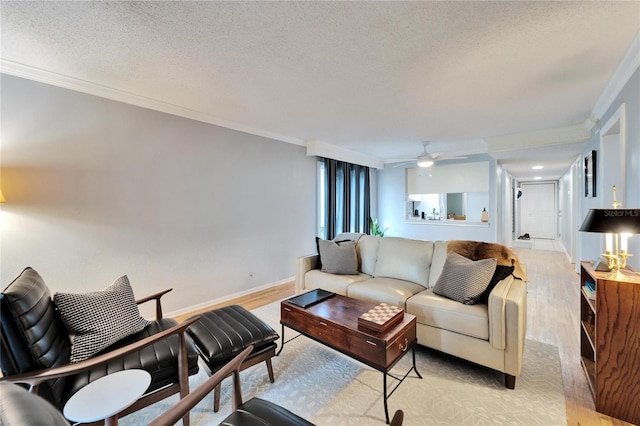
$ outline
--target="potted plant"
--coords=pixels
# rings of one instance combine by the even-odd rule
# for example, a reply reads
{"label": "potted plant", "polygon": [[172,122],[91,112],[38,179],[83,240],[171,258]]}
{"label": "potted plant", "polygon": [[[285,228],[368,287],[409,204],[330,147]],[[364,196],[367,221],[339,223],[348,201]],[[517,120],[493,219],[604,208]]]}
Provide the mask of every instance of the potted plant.
{"label": "potted plant", "polygon": [[390,227],[388,227],[383,230],[381,230],[381,228],[377,220],[370,217],[369,220],[369,224],[370,228],[369,233],[370,235],[383,237],[385,232]]}

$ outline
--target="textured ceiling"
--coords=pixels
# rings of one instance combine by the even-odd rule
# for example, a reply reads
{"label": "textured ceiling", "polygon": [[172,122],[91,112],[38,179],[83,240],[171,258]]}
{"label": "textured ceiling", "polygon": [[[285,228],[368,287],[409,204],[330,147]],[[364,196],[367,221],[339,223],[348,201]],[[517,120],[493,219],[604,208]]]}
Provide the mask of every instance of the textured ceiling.
{"label": "textured ceiling", "polygon": [[[529,178],[518,170],[528,168],[536,145],[532,138],[509,138],[514,152],[507,153],[503,136],[583,125],[640,27],[640,2],[544,2],[540,1],[472,2],[3,2],[0,11],[2,28],[1,53],[4,63],[24,65],[188,109],[237,128],[256,129],[286,141],[319,141],[388,161],[415,158],[422,150],[421,140],[434,140],[437,151],[457,154],[491,152],[494,139],[502,141],[502,152],[496,154],[516,177]],[[562,160],[556,179],[578,155],[581,145],[569,135],[553,143],[561,146],[539,161]]]}

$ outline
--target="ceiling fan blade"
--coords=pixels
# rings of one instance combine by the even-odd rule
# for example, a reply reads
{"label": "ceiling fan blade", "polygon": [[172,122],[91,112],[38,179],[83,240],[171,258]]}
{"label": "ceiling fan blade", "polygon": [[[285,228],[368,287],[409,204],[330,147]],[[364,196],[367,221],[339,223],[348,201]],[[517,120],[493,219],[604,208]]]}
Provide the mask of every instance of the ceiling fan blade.
{"label": "ceiling fan blade", "polygon": [[465,159],[469,158],[466,156],[452,156],[443,155],[439,156],[435,156],[433,157],[437,160],[446,160],[461,159]]}
{"label": "ceiling fan blade", "polygon": [[415,163],[415,160],[411,161],[406,161],[401,163],[395,164],[392,166],[393,168],[400,167],[406,165]]}

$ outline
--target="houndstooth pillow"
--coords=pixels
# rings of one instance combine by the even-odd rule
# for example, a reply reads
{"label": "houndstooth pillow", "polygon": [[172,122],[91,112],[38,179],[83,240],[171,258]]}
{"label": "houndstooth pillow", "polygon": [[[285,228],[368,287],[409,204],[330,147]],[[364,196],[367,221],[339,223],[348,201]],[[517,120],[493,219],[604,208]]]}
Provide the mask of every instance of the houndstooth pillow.
{"label": "houndstooth pillow", "polygon": [[103,290],[83,294],[59,293],[54,294],[54,302],[62,319],[71,334],[75,334],[71,350],[71,363],[82,361],[91,357],[97,353],[127,336],[143,330],[150,322],[141,317],[127,275],[117,279],[109,286]]}
{"label": "houndstooth pillow", "polygon": [[478,303],[491,281],[496,268],[497,259],[487,259],[476,261],[469,259],[452,251],[447,257],[442,272],[433,289],[434,293],[457,301],[469,305]]}

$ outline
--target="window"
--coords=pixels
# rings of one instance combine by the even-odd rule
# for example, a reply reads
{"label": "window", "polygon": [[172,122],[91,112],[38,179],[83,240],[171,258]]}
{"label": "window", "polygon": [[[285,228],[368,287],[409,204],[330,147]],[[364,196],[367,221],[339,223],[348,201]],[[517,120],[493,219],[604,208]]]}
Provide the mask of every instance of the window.
{"label": "window", "polygon": [[318,163],[318,236],[325,239],[332,239],[338,234],[344,232],[358,232],[367,233],[369,229],[370,201],[369,168],[340,161],[323,158]]}

